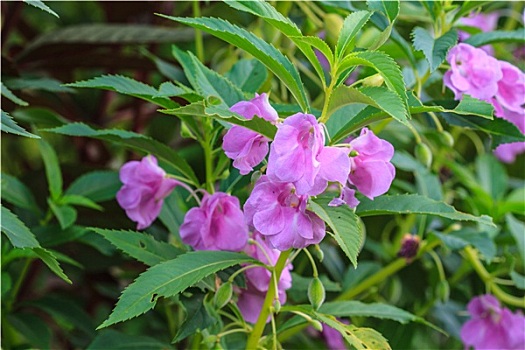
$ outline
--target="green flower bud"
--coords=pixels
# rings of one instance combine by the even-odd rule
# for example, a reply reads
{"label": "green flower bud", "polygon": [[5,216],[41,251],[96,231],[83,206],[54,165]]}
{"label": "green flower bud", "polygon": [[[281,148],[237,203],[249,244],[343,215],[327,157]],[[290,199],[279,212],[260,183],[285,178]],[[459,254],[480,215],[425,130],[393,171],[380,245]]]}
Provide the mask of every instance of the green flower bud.
{"label": "green flower bud", "polygon": [[440,300],[444,302],[445,303],[448,301],[450,292],[450,288],[448,282],[445,280],[440,280],[436,288],[436,293]]}
{"label": "green flower bud", "polygon": [[275,313],[279,313],[281,309],[281,304],[278,298],[277,297],[274,301],[273,305],[275,312]]}
{"label": "green flower bud", "polygon": [[324,253],[322,249],[321,249],[319,245],[315,245],[315,253],[319,261],[322,262],[324,258]]}
{"label": "green flower bud", "polygon": [[325,15],[324,22],[326,33],[326,39],[330,44],[335,45],[339,36],[339,34],[342,28],[344,23],[343,18],[339,15],[334,13],[330,13]]}
{"label": "green flower bud", "polygon": [[430,168],[431,164],[432,164],[432,157],[433,159],[432,153],[430,149],[427,144],[421,143],[416,144],[415,153],[416,158],[428,168]]}
{"label": "green flower bud", "polygon": [[213,344],[217,342],[217,335],[212,335],[214,334],[210,335],[209,335],[203,338],[202,342],[206,344]]}
{"label": "green flower bud", "polygon": [[453,148],[455,141],[453,137],[450,133],[446,131],[442,131],[442,132],[440,135],[440,137],[443,143],[448,146]]}
{"label": "green flower bud", "polygon": [[308,298],[310,302],[310,303],[315,310],[318,310],[325,300],[326,295],[325,293],[325,289],[321,281],[316,277],[310,282],[308,290]]}
{"label": "green flower bud", "polygon": [[320,332],[324,331],[323,330],[323,326],[320,321],[315,320],[311,320],[310,323],[313,327],[315,329]]}
{"label": "green flower bud", "polygon": [[252,183],[256,183],[262,175],[261,171],[257,170],[258,171],[254,171],[251,176],[251,181]]}
{"label": "green flower bud", "polygon": [[214,296],[214,305],[219,309],[223,308],[230,300],[232,296],[233,292],[233,287],[231,282],[226,282],[219,287]]}
{"label": "green flower bud", "polygon": [[370,76],[366,78],[362,81],[362,85],[365,86],[378,87],[384,84],[384,78],[378,72],[377,74]]}

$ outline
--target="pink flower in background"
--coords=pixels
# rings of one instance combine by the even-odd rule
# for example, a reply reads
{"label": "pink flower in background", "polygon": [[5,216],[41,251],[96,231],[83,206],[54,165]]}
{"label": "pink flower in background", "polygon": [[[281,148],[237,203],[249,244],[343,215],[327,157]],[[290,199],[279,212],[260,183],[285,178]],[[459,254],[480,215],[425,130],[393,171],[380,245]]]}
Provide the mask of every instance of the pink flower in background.
{"label": "pink flower in background", "polygon": [[[267,155],[269,148],[268,144],[270,140],[266,137],[256,132],[241,126],[232,126],[227,132],[223,139],[223,149],[227,157],[234,160],[233,166],[239,170],[241,175],[245,175],[252,171],[254,166],[258,165]],[[265,92],[260,95],[256,94],[255,98],[249,101],[241,101],[232,106],[230,110],[241,115],[250,120],[257,116],[274,123],[278,120],[278,115],[274,108],[269,104],[268,96]]]}
{"label": "pink flower in background", "polygon": [[[459,24],[467,26],[474,27],[479,29],[483,32],[490,32],[496,29],[498,21],[500,14],[497,12],[493,12],[486,14],[480,12],[478,13],[472,12],[468,17],[464,17],[459,20]],[[459,40],[464,41],[470,37],[470,34],[467,32],[459,30],[458,32]],[[492,55],[494,51],[491,45],[486,45],[480,48],[489,54]]]}
{"label": "pink flower in background", "polygon": [[137,229],[144,229],[151,225],[154,220],[158,217],[162,208],[164,198],[168,196],[175,187],[181,183],[174,179],[167,178],[164,170],[158,166],[157,160],[154,156],[150,155],[139,161],[131,161],[124,164],[121,168],[119,174],[120,180],[124,184],[117,194],[116,198],[120,206],[125,210],[128,217],[137,223]]}
{"label": "pink flower in background", "polygon": [[[239,296],[238,305],[241,312],[245,320],[252,323],[255,323],[261,311],[270,282],[271,274],[268,270],[262,267],[250,268],[245,272],[247,279],[247,288],[242,290]],[[266,264],[275,265],[278,259],[280,253],[278,250],[272,249],[268,246],[262,235],[254,231],[253,237],[260,245],[249,245],[246,250],[247,254],[257,259]],[[290,271],[293,265],[287,264],[283,270],[278,283],[278,298],[282,305],[286,302],[286,290],[290,288],[292,284],[292,280]],[[264,249],[263,253],[260,247]],[[269,322],[270,318],[266,321]]]}
{"label": "pink flower in background", "polygon": [[466,44],[458,44],[448,52],[447,60],[451,66],[451,70],[447,71],[444,76],[444,82],[446,86],[453,90],[456,100],[460,100],[463,94],[467,94],[479,99],[489,102],[495,96],[498,91],[498,82],[503,76],[499,61],[492,57],[482,50]]}
{"label": "pink flower in background", "polygon": [[[518,155],[525,152],[525,142],[514,142],[512,143],[502,144],[497,147],[494,151],[494,155],[501,161],[507,163],[513,163]],[[519,112],[515,112],[507,110],[503,110],[502,118],[516,125],[521,132],[525,134],[525,109],[523,109]]]}
{"label": "pink flower in background", "polygon": [[238,198],[221,192],[218,192],[212,195],[205,194],[202,200],[200,207],[194,207],[187,212],[183,223],[180,228],[180,235],[183,242],[190,245],[197,250],[216,250],[239,251],[244,249],[248,239],[248,229],[244,221],[244,217]]}
{"label": "pink flower in background", "polygon": [[525,74],[512,64],[504,61],[499,61],[501,69],[503,75],[502,79],[498,81],[498,89],[495,95],[495,101],[494,105],[498,116],[503,116],[504,114],[502,108],[506,108],[510,111],[517,112],[523,112],[524,109],[523,104],[525,104]]}
{"label": "pink flower in background", "polygon": [[473,298],[468,304],[467,309],[472,318],[461,327],[461,338],[466,348],[472,346],[475,350],[480,349],[525,349],[525,317],[520,313],[512,313],[509,309],[501,307],[499,302],[493,295],[483,295]]}
{"label": "pink flower in background", "polygon": [[[348,179],[349,183],[357,188],[362,194],[371,199],[387,192],[395,176],[395,169],[390,161],[394,154],[394,148],[390,143],[377,137],[373,132],[366,128],[361,129],[360,136],[350,141],[351,151],[358,154],[350,157],[351,165],[351,170]],[[348,201],[354,201],[352,193],[347,193]]]}
{"label": "pink flower in background", "polygon": [[311,244],[317,244],[325,237],[325,223],[313,212],[306,210],[308,196],[304,195],[298,195],[292,183],[280,183],[271,181],[268,176],[262,176],[257,182],[244,207],[246,223],[265,236],[271,247],[283,251],[293,248],[303,248]]}
{"label": "pink flower in background", "polygon": [[318,195],[326,189],[328,181],[336,181],[344,184],[351,166],[345,149],[324,146],[325,140],[322,124],[318,123],[314,116],[309,114],[298,113],[285,119],[284,123],[280,125],[270,149],[267,173],[269,178],[277,182],[293,183],[298,195]]}
{"label": "pink flower in background", "polygon": [[[326,344],[326,348],[330,350],[342,350],[347,349],[347,346],[343,336],[339,331],[323,323],[323,328],[321,332],[317,331],[311,326],[307,327],[307,332],[314,337],[319,337],[319,336],[323,339]],[[349,320],[337,318],[337,320],[347,325],[350,324]]]}
{"label": "pink flower in background", "polygon": [[339,206],[345,204],[346,204],[351,208],[355,208],[361,202],[356,198],[355,194],[355,190],[345,186],[345,187],[342,188],[340,196],[341,197],[335,198],[327,205],[332,206]]}

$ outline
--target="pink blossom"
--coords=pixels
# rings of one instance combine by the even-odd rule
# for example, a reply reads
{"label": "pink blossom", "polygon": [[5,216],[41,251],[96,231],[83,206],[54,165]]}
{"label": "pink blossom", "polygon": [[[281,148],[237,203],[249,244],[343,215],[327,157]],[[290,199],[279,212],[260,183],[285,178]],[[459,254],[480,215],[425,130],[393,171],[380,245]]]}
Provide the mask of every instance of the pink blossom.
{"label": "pink blossom", "polygon": [[[503,162],[508,163],[513,163],[518,155],[525,152],[525,142],[514,142],[512,143],[502,144],[497,147],[494,151],[496,157]],[[502,117],[508,121],[516,125],[521,132],[525,134],[525,110],[523,109],[519,112],[515,112],[503,109]]]}
{"label": "pink blossom", "polygon": [[499,61],[501,69],[503,75],[502,79],[498,81],[498,89],[495,95],[496,102],[494,105],[496,109],[497,115],[501,116],[503,114],[502,107],[514,112],[523,112],[523,104],[525,104],[525,74],[512,64],[504,61]]}
{"label": "pink blossom", "polygon": [[[262,267],[250,268],[245,272],[247,279],[247,288],[242,290],[239,296],[238,305],[241,312],[245,320],[249,322],[255,323],[261,311],[266,293],[270,284],[271,274],[266,268]],[[258,232],[254,232],[253,239],[259,244],[249,245],[246,250],[246,253],[266,264],[274,266],[278,259],[280,252],[269,247],[263,237]],[[292,284],[292,280],[290,271],[292,268],[292,264],[287,264],[281,274],[278,284],[278,297],[281,304],[286,303],[286,295],[285,291],[290,288]],[[266,321],[269,322],[270,318]]]}
{"label": "pink blossom", "polygon": [[[496,29],[499,17],[500,16],[498,12],[492,12],[487,14],[480,12],[472,12],[468,17],[464,17],[460,19],[459,23],[463,25],[472,27],[480,29],[483,32],[490,32]],[[467,32],[459,30],[458,33],[460,41],[464,41],[470,37],[470,34]],[[492,55],[494,51],[491,45],[486,45],[480,48],[489,54]]]}
{"label": "pink blossom", "polygon": [[154,220],[158,217],[162,208],[164,198],[168,196],[175,187],[181,183],[174,179],[167,178],[164,170],[157,165],[157,160],[152,154],[139,161],[131,161],[124,164],[121,168],[119,174],[120,180],[124,184],[117,194],[116,198],[120,206],[125,210],[128,217],[137,223],[137,229],[143,229],[151,225]]}
{"label": "pink blossom", "polygon": [[283,251],[293,248],[303,248],[311,244],[318,244],[325,236],[325,223],[313,212],[306,210],[308,195],[298,195],[294,186],[290,183],[272,182],[266,174],[258,180],[250,196],[244,205],[246,223],[265,236],[271,247]]}
{"label": "pink blossom", "polygon": [[[395,176],[395,168],[390,162],[394,154],[394,148],[388,141],[380,139],[371,131],[364,127],[361,131],[360,136],[354,139],[350,142],[351,150],[350,156],[351,166],[351,170],[348,179],[350,184],[354,185],[362,194],[371,199],[387,192]],[[353,194],[349,193],[346,196],[351,200]],[[352,156],[355,151],[356,155]]]}
{"label": "pink blossom", "polygon": [[243,250],[248,240],[248,229],[244,221],[244,217],[238,198],[221,192],[218,192],[212,195],[205,194],[202,200],[200,207],[194,207],[187,212],[183,223],[180,228],[180,235],[183,242],[190,245],[197,250],[216,250],[239,251]]}
{"label": "pink blossom", "polygon": [[448,53],[447,60],[451,66],[451,70],[447,71],[444,76],[444,82],[446,86],[453,90],[456,100],[460,100],[463,94],[467,94],[473,97],[490,102],[498,91],[498,83],[503,76],[499,61],[489,55],[481,49],[462,43],[452,48]]}
{"label": "pink blossom", "polygon": [[345,149],[324,146],[325,138],[322,125],[318,123],[314,116],[309,114],[297,113],[287,118],[279,127],[271,146],[267,171],[268,177],[277,182],[293,183],[298,195],[317,195],[325,190],[329,181],[336,181],[344,184],[350,169],[350,162]]}
{"label": "pink blossom", "polygon": [[512,313],[509,309],[501,307],[499,302],[493,295],[483,295],[473,298],[468,304],[467,309],[472,318],[461,327],[461,338],[466,348],[471,346],[475,349],[525,349],[525,317],[520,313]]}
{"label": "pink blossom", "polygon": [[340,197],[336,198],[335,198],[327,205],[332,206],[339,206],[345,204],[346,204],[351,208],[355,208],[361,202],[356,198],[355,194],[355,190],[345,186],[341,191]]}
{"label": "pink blossom", "polygon": [[278,114],[274,108],[270,105],[268,95],[265,93],[260,94],[260,95],[256,93],[254,98],[249,101],[242,101],[235,104],[229,110],[241,115],[250,121],[255,116],[257,116],[271,122],[275,123],[278,119]]}

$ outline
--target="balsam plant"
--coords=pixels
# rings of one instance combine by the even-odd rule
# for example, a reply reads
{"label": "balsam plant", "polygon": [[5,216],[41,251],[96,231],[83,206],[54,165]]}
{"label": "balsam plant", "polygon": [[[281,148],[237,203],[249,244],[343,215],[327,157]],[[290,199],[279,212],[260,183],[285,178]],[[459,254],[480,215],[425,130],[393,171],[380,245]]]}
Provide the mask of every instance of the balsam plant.
{"label": "balsam plant", "polygon": [[[92,246],[104,254],[113,255],[115,248],[147,267],[140,275],[120,276],[128,280],[112,310],[106,310],[84,328],[90,348],[136,347],[153,348],[310,348],[322,346],[322,338],[329,348],[381,349],[456,346],[518,348],[525,345],[524,318],[518,309],[525,308],[523,223],[513,215],[524,216],[523,177],[509,179],[504,164],[514,162],[523,150],[525,74],[510,62],[512,57],[495,58],[505,45],[525,45],[523,22],[509,15],[501,32],[488,27],[477,11],[489,8],[485,2],[422,1],[370,1],[364,2],[300,2],[228,1],[214,5],[227,10],[230,19],[200,15],[206,4],[192,3],[193,16],[157,15],[173,26],[194,28],[194,51],[173,44],[169,50],[183,71],[173,74],[174,68],[142,47],[140,52],[171,78],[155,87],[123,75],[107,74],[63,85],[69,90],[99,89],[147,101],[167,118],[176,118],[182,140],[200,146],[199,164],[182,149],[136,131],[96,126],[55,117],[44,123],[30,113],[19,119],[32,125],[31,133],[17,124],[9,113],[2,111],[2,131],[38,140],[49,190],[44,211],[26,186],[14,176],[2,174],[2,231],[7,239],[2,244],[3,341],[9,349],[25,342],[44,348],[50,344],[35,333],[48,334],[44,322],[16,301],[33,258],[39,258],[57,275],[71,284],[59,262],[79,267],[77,260],[51,248],[67,241]],[[84,174],[65,187],[57,153],[46,139],[57,137],[96,139],[136,153],[136,160],[118,159],[118,172],[96,171]],[[137,228],[129,231],[111,223],[113,217],[101,211],[99,224],[77,223],[86,214],[75,207],[103,210],[99,203],[114,199]],[[28,303],[72,322],[74,328],[86,315],[75,306],[65,310],[46,298]],[[219,64],[204,65],[213,36],[228,46]],[[128,336],[136,319],[151,320],[150,328],[163,333]],[[2,95],[23,107],[25,103],[6,86],[2,84]],[[471,158],[469,141],[477,152],[471,165],[465,162]],[[51,13],[56,14],[41,2],[29,2]],[[251,25],[233,24],[248,19]],[[33,334],[26,329],[36,323]]]}

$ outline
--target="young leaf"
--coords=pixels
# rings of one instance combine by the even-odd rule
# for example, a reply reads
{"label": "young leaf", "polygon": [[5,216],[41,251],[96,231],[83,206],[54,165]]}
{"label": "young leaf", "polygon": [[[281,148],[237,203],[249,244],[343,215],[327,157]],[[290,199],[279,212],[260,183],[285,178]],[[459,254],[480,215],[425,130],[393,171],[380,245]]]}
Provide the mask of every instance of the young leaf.
{"label": "young leaf", "polygon": [[430,72],[434,72],[441,64],[445,59],[450,48],[457,44],[458,36],[456,30],[452,29],[438,38],[433,38],[428,31],[420,27],[416,27],[412,32],[413,42],[415,49],[424,53],[426,59],[429,64]]}
{"label": "young leaf", "polygon": [[64,195],[76,195],[88,198],[95,202],[101,202],[115,198],[115,195],[122,185],[119,179],[119,173],[112,171],[94,171],[82,175],[73,182],[66,191]]}
{"label": "young leaf", "polygon": [[385,14],[391,24],[396,19],[399,13],[400,9],[400,4],[399,0],[367,0],[368,9],[374,11],[379,11]]}
{"label": "young leaf", "polygon": [[339,35],[336,46],[335,51],[335,55],[339,61],[343,56],[357,34],[367,22],[372,14],[371,12],[367,11],[358,11],[352,13],[345,18],[342,29]]}
{"label": "young leaf", "polygon": [[182,325],[177,331],[177,333],[171,343],[177,343],[189,336],[196,333],[197,330],[203,330],[216,323],[217,321],[214,317],[207,312],[204,303],[205,294],[197,293],[189,298],[181,298],[181,301],[186,311],[186,317]]}
{"label": "young leaf", "polygon": [[146,233],[141,233],[132,231],[120,230],[114,230],[95,228],[89,228],[90,230],[99,234],[109,241],[117,248],[131,257],[144,263],[149,266],[153,266],[158,264],[175,258],[184,253],[184,251],[164,242],[155,240],[152,236]]}
{"label": "young leaf", "polygon": [[363,242],[363,233],[359,219],[355,214],[352,209],[345,205],[337,207],[331,207],[327,205],[331,199],[324,197],[317,197],[319,198],[312,199],[309,204],[309,209],[315,213],[330,226],[337,242],[355,267],[357,267],[357,257]]}
{"label": "young leaf", "polygon": [[477,47],[483,46],[488,44],[508,42],[518,43],[525,44],[525,29],[521,28],[514,31],[495,31],[485,32],[473,35],[468,38],[464,43]]}
{"label": "young leaf", "polygon": [[32,138],[40,139],[40,136],[35,135],[27,131],[23,128],[19,126],[15,120],[6,112],[5,113],[2,109],[1,114],[1,131],[27,137]]}
{"label": "young leaf", "polygon": [[59,201],[61,205],[70,205],[81,206],[101,211],[103,210],[103,208],[90,199],[86,197],[79,195],[72,194],[68,195],[67,194],[62,197],[61,196],[60,201]]}
{"label": "young leaf", "polygon": [[226,74],[226,78],[227,78],[244,92],[253,93],[257,92],[262,85],[266,80],[268,76],[265,66],[259,61],[255,59],[239,59]]}
{"label": "young leaf", "polygon": [[60,225],[63,230],[69,227],[76,221],[77,215],[77,211],[72,207],[68,205],[60,205],[49,199],[48,203],[53,213],[57,219]]}
{"label": "young leaf", "polygon": [[58,199],[62,194],[62,175],[57,155],[53,148],[45,140],[41,139],[39,141],[39,146],[40,152],[44,162],[47,180],[50,194],[52,199]]}
{"label": "young leaf", "polygon": [[1,229],[8,238],[11,243],[14,247],[23,248],[33,248],[40,247],[39,243],[36,239],[34,235],[24,223],[13,213],[8,209],[1,205]]}
{"label": "young leaf", "polygon": [[420,195],[407,194],[403,195],[393,195],[391,196],[385,195],[378,197],[373,200],[363,198],[357,208],[356,213],[360,216],[369,216],[393,214],[411,214],[432,215],[458,221],[471,221],[480,223],[491,226],[495,226],[491,217],[484,215],[480,217],[475,216],[457,211],[455,208],[443,202],[439,202]]}
{"label": "young leaf", "polygon": [[65,274],[59,264],[55,255],[49,251],[41,247],[37,247],[32,249],[38,256],[50,269],[53,272],[67,283],[72,284],[72,282]]}
{"label": "young leaf", "polygon": [[1,82],[0,83],[0,89],[1,95],[5,97],[13,102],[18,105],[23,106],[28,106],[27,102],[19,98],[11,91]]}
{"label": "young leaf", "polygon": [[59,18],[58,14],[46,5],[43,1],[37,0],[24,0],[24,2],[35,7],[40,9],[58,18]]}
{"label": "young leaf", "polygon": [[26,185],[16,178],[10,175],[2,173],[0,177],[1,181],[1,192],[0,192],[2,199],[18,207],[30,210],[34,213],[38,215],[40,214],[40,210],[33,195],[29,189]]}
{"label": "young leaf", "polygon": [[160,142],[146,136],[125,130],[115,129],[110,129],[96,130],[85,124],[81,123],[72,123],[57,128],[47,129],[44,131],[73,136],[90,137],[112,142],[123,145],[136,150],[152,154],[160,158],[170,164],[195,185],[200,183],[193,170],[185,160],[177,154],[174,150]]}
{"label": "young leaf", "polygon": [[167,297],[174,296],[203,279],[207,276],[218,271],[237,264],[250,262],[257,263],[257,261],[244,254],[220,251],[197,251],[180,255],[176,259],[163,262],[150,268],[139,276],[134,282],[125,289],[110,316],[100,325],[98,329],[141,315],[154,307],[159,297]]}
{"label": "young leaf", "polygon": [[525,265],[525,239],[524,235],[525,229],[525,224],[517,219],[511,214],[506,214],[506,220],[507,226],[511,234],[514,238],[516,242],[516,246],[519,253],[521,257],[521,263]]}
{"label": "young leaf", "polygon": [[249,32],[224,20],[216,18],[185,18],[162,15],[162,17],[182,23],[207,32],[229,43],[246,51],[258,59],[284,83],[301,106],[305,111],[309,110],[309,104],[299,74],[296,69],[286,57],[272,45],[267,43],[260,38]]}

